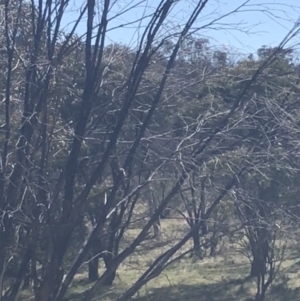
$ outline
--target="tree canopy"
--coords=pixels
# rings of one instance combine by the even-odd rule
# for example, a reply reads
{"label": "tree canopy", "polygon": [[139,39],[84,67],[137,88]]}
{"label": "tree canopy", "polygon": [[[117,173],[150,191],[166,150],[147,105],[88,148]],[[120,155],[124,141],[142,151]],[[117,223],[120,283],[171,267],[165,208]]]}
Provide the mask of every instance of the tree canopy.
{"label": "tree canopy", "polygon": [[[200,260],[205,256],[203,250],[210,247],[210,256],[215,255],[219,241],[224,237],[246,245],[251,262],[251,277],[257,277],[256,301],[263,301],[268,288],[274,280],[281,254],[274,251],[280,236],[277,225],[287,231],[299,225],[298,199],[299,161],[299,67],[296,50],[292,46],[299,33],[299,24],[295,25],[277,47],[262,46],[256,54],[234,59],[233,53],[212,47],[210,40],[201,36],[201,29],[194,29],[210,1],[193,1],[189,16],[179,28],[169,29],[171,13],[179,1],[161,0],[149,16],[142,16],[141,20],[147,21],[136,47],[108,42],[109,25],[112,19],[122,15],[122,9],[115,14],[115,1],[85,1],[79,12],[78,19],[69,31],[62,29],[62,21],[71,5],[69,0],[45,1],[4,0],[0,7],[1,22],[0,29],[0,87],[1,91],[0,132],[1,163],[0,170],[0,300],[16,301],[23,287],[38,301],[62,301],[68,294],[78,272],[88,268],[87,276],[92,283],[81,300],[92,300],[99,287],[113,285],[120,266],[148,240],[164,241],[162,219],[173,218],[186,225],[180,237],[152,261],[131,286],[123,291],[116,300],[127,301],[152,279],[156,277],[173,262],[188,254]],[[81,36],[77,33],[78,23],[86,23],[85,33]],[[134,10],[138,4],[126,4],[125,10]],[[233,13],[251,4],[247,1]],[[206,26],[216,23],[224,17],[219,17]],[[127,237],[134,226],[134,236]]]}

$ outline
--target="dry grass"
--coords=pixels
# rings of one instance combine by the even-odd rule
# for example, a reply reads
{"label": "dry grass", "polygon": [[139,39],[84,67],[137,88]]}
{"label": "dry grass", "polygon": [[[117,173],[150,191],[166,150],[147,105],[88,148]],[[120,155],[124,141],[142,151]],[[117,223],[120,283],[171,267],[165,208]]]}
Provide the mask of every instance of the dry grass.
{"label": "dry grass", "polygon": [[[158,277],[147,284],[134,298],[138,301],[158,301],[162,300],[169,301],[175,300],[196,301],[218,301],[247,300],[255,294],[255,283],[250,281],[244,281],[248,274],[249,270],[249,264],[240,257],[231,258],[226,260],[221,257],[213,259],[209,259],[199,262],[194,262],[190,259],[185,259],[171,266]],[[290,270],[293,266],[287,263],[271,288],[267,300],[271,301],[292,300],[299,300],[300,293],[297,289],[299,282],[299,272]],[[94,301],[110,301],[114,300],[137,279],[141,271],[135,267],[130,267],[130,265],[124,265],[119,269],[118,278],[113,286],[107,290],[100,289]],[[89,286],[85,279],[87,275],[79,275],[74,282],[69,300],[81,300],[81,295]]]}
{"label": "dry grass", "polygon": [[[215,258],[208,258],[202,261],[196,261],[190,258],[184,258],[170,266],[158,277],[150,282],[142,288],[134,298],[137,301],[177,301],[181,300],[186,301],[228,301],[237,300],[242,301],[251,300],[255,293],[255,281],[245,280],[249,272],[249,262],[234,250],[234,248],[226,249],[223,254]],[[94,301],[113,301],[133,283],[134,283],[152,261],[160,254],[176,242],[182,234],[185,228],[182,220],[180,224],[177,220],[164,220],[162,226],[164,232],[161,240],[149,240],[139,247],[133,255],[129,257],[119,269],[117,278],[113,287],[99,289]],[[298,252],[290,250],[289,255],[282,265],[281,270],[271,288],[266,299],[268,301],[275,301],[300,300],[300,292],[298,288],[300,275],[300,263],[297,259],[299,256]],[[67,301],[81,301],[83,294],[92,284],[88,282],[86,272],[77,275],[73,282],[70,292],[67,297]],[[128,243],[137,233],[140,229],[130,229],[126,235],[124,243]],[[19,300],[30,300],[29,296],[23,295]],[[100,267],[100,274],[104,268]]]}

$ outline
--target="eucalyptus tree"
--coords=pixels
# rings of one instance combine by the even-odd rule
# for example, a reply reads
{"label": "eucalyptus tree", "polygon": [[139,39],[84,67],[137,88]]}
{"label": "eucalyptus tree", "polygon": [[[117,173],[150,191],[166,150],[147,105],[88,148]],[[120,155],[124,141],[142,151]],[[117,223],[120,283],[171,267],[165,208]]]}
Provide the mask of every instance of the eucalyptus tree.
{"label": "eucalyptus tree", "polygon": [[[295,27],[281,44],[262,60],[248,77],[238,84],[228,106],[221,104],[220,113],[215,113],[220,101],[213,102],[212,109],[206,108],[206,114],[196,111],[196,122],[183,126],[179,135],[170,130],[167,118],[163,118],[162,112],[170,115],[177,114],[176,109],[168,109],[170,103],[187,86],[179,87],[178,72],[182,58],[178,54],[183,44],[197,26],[197,22],[211,1],[207,0],[192,2],[190,13],[179,26],[172,29],[168,26],[173,10],[180,1],[162,0],[141,19],[146,24],[135,49],[106,47],[112,21],[129,10],[136,10],[141,3],[131,2],[114,14],[116,2],[108,0],[98,3],[94,0],[87,0],[78,11],[78,17],[67,33],[62,30],[62,23],[72,5],[70,0],[46,1],[14,1],[6,0],[1,8],[4,18],[1,26],[3,47],[1,65],[5,71],[1,83],[4,92],[0,186],[0,206],[1,213],[0,250],[1,300],[15,300],[29,267],[36,301],[62,301],[74,277],[88,258],[103,229],[111,242],[104,249],[112,252],[113,256],[107,256],[107,268],[95,283],[86,298],[90,299],[98,286],[107,282],[116,272],[121,263],[136,250],[158,219],[160,214],[179,192],[192,171],[224,153],[223,145],[227,151],[231,146],[226,135],[228,126],[232,128],[243,116],[244,108],[252,99],[253,87],[262,74],[277,58],[278,54],[299,30]],[[118,242],[131,220],[131,214],[142,190],[151,182],[157,180],[166,166],[170,169],[177,169],[177,177],[171,181],[170,189],[165,193],[156,209],[132,242],[118,250]],[[249,143],[234,142],[234,146],[240,147],[240,166],[236,166],[224,180],[225,184],[207,210],[203,218],[207,219],[244,172],[261,162],[258,155],[250,162],[246,159],[258,149]],[[174,247],[159,256],[135,284],[120,296],[119,300],[128,300],[139,288],[161,272],[170,263],[170,259],[193,235],[203,223],[196,224]],[[7,268],[15,257],[17,275],[7,283]],[[154,75],[151,68],[157,63],[154,59],[163,49],[158,74]],[[90,211],[95,209],[92,227],[85,227]],[[159,139],[163,135],[165,139],[172,138],[172,143],[163,147]],[[108,197],[99,196],[98,211],[93,205],[96,196],[102,193]],[[145,97],[145,89],[149,82],[156,84]],[[85,24],[85,31],[83,35],[76,34],[79,25]],[[223,62],[219,59],[215,69],[221,69]],[[210,26],[215,22],[199,26],[198,30]],[[67,259],[72,252],[73,260],[71,264]],[[247,2],[233,11],[238,12]],[[166,53],[165,45],[171,45]],[[140,18],[132,23],[139,24]],[[134,129],[134,135],[128,132]],[[140,1],[146,6],[147,1]]]}

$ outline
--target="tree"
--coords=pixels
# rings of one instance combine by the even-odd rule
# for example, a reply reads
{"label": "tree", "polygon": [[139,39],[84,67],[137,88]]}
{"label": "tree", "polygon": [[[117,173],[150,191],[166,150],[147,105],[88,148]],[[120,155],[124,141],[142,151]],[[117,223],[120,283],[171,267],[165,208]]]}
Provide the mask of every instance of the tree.
{"label": "tree", "polygon": [[[30,271],[35,299],[39,301],[62,301],[74,277],[87,259],[90,263],[91,278],[96,282],[85,298],[90,299],[98,285],[112,284],[119,266],[146,238],[151,228],[157,224],[163,211],[180,193],[191,175],[203,174],[203,168],[217,160],[225,162],[229,156],[236,156],[219,180],[221,186],[207,205],[205,212],[201,212],[203,221],[195,223],[184,237],[168,251],[159,256],[135,284],[118,299],[127,301],[136,291],[170,264],[170,259],[204,224],[227,194],[245,173],[265,161],[266,144],[261,135],[252,135],[235,126],[241,122],[245,125],[259,124],[258,114],[251,106],[256,83],[261,83],[266,73],[290,40],[298,31],[297,26],[279,46],[254,64],[254,72],[236,80],[235,75],[240,72],[244,73],[246,62],[241,62],[227,73],[226,58],[220,52],[206,60],[207,41],[191,38],[195,23],[209,1],[195,2],[190,14],[180,29],[165,33],[165,26],[177,1],[163,0],[157,5],[155,12],[142,18],[148,22],[135,50],[119,45],[106,45],[114,2],[106,0],[98,5],[95,0],[87,0],[80,10],[75,24],[67,34],[61,28],[62,20],[70,4],[68,0],[31,2],[6,0],[3,9],[5,17],[3,31],[5,51],[1,64],[6,72],[1,82],[5,95],[3,115],[2,160],[0,179],[1,232],[0,263],[1,284],[8,279],[9,269],[15,270],[7,290],[1,287],[1,299],[15,301],[22,283]],[[136,204],[142,201],[144,189],[160,182],[160,176],[172,170],[172,177],[168,178],[168,191],[163,193],[161,199],[133,241],[120,248],[120,242],[131,221]],[[191,73],[194,62],[200,68],[208,68],[216,77],[205,76],[205,86],[199,70]],[[81,20],[86,20],[86,32],[82,37],[74,34]],[[104,261],[107,270],[99,277],[97,267],[100,256]],[[193,46],[197,53],[186,53],[179,51]],[[222,91],[222,84],[230,79],[232,84]],[[243,114],[249,115],[250,123],[244,122]],[[216,90],[214,99],[209,91],[212,86]],[[138,3],[134,3],[125,10],[134,9]],[[190,99],[191,108],[183,104]],[[202,102],[198,110],[190,112]],[[223,101],[229,93],[230,99]],[[121,10],[115,16],[123,15]],[[178,110],[173,104],[180,105]]]}
{"label": "tree", "polygon": [[243,190],[243,202],[239,191],[239,205],[237,205],[238,214],[244,227],[244,234],[246,237],[246,253],[251,259],[251,266],[250,277],[256,278],[257,286],[257,292],[255,298],[256,301],[264,301],[267,290],[274,280],[277,273],[283,260],[287,240],[284,236],[286,218],[283,216],[284,212],[279,212],[274,199],[274,195],[278,191],[274,185],[274,180],[272,185],[265,188],[260,187],[252,191],[258,191],[258,195],[254,199],[248,197]]}

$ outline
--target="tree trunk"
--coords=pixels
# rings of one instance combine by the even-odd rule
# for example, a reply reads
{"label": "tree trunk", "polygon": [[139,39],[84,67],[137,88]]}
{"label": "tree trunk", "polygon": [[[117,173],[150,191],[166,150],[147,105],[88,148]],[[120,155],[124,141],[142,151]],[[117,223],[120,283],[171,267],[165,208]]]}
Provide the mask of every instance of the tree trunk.
{"label": "tree trunk", "polygon": [[[156,213],[155,212],[155,211],[158,207],[158,203],[153,191],[151,184],[149,184],[150,193],[149,198],[149,204],[150,214],[151,216]],[[157,220],[153,225],[153,237],[156,238],[160,238],[161,236],[160,218],[160,216],[158,216]]]}
{"label": "tree trunk", "polygon": [[2,300],[3,290],[4,278],[6,267],[5,253],[3,251],[3,256],[1,251],[0,256],[0,301]]}
{"label": "tree trunk", "polygon": [[30,260],[27,264],[25,270],[26,268],[25,276],[23,282],[22,290],[27,290],[29,288],[31,279]]}
{"label": "tree trunk", "polygon": [[[103,283],[104,286],[111,286],[113,283],[116,276],[116,269],[113,269],[113,270],[110,274],[105,280]],[[111,269],[112,269],[113,258],[111,254],[104,256],[104,261],[107,272],[108,271]]]}
{"label": "tree trunk", "polygon": [[256,295],[254,300],[256,301],[260,301],[261,291],[261,277],[259,274],[257,277],[257,290]]}
{"label": "tree trunk", "polygon": [[251,264],[250,277],[257,277],[261,275],[261,271],[262,271],[264,263],[262,261],[259,255],[260,254],[254,254],[253,260]]}
{"label": "tree trunk", "polygon": [[22,290],[27,290],[29,288],[30,284],[30,275],[26,275],[24,279],[23,286],[22,285]]}
{"label": "tree trunk", "polygon": [[35,301],[47,301],[49,300],[51,296],[51,292],[53,291],[53,286],[49,283],[51,282],[44,282],[40,287],[36,289],[35,294]]}
{"label": "tree trunk", "polygon": [[158,222],[154,223],[153,227],[154,233],[154,238],[159,239],[161,236],[161,231],[160,224],[161,223]]}
{"label": "tree trunk", "polygon": [[193,236],[193,255],[198,258],[201,259],[203,259],[203,256],[200,244],[200,237],[198,232],[196,232]]}
{"label": "tree trunk", "polygon": [[90,260],[88,266],[88,275],[89,281],[93,281],[91,282],[97,281],[97,280],[99,277],[98,266],[98,262],[99,260],[97,256],[91,259]]}
{"label": "tree trunk", "polygon": [[104,286],[109,286],[113,285],[114,279],[115,281],[116,274],[116,270],[114,270],[106,279],[103,283]]}
{"label": "tree trunk", "polygon": [[218,243],[218,241],[217,237],[213,236],[210,239],[210,256],[212,257],[216,256],[216,251]]}
{"label": "tree trunk", "polygon": [[64,274],[64,270],[60,267],[56,267],[54,266],[50,271],[49,269],[49,273],[45,278],[41,284],[40,287],[36,288],[35,293],[35,301],[47,301],[52,300],[52,299],[57,293],[59,289],[63,279]]}

